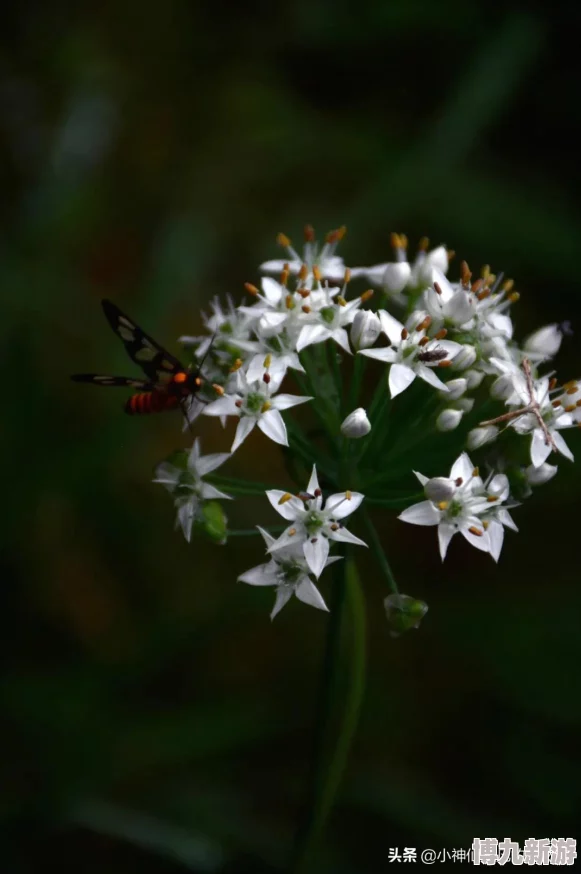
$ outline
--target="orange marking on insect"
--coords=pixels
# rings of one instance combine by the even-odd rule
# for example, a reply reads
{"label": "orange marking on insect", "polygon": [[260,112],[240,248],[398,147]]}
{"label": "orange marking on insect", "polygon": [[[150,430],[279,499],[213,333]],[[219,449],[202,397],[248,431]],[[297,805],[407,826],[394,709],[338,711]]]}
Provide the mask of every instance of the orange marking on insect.
{"label": "orange marking on insect", "polygon": [[183,372],[179,372],[174,375],[173,380],[176,383],[180,384],[186,382],[187,378],[187,374]]}

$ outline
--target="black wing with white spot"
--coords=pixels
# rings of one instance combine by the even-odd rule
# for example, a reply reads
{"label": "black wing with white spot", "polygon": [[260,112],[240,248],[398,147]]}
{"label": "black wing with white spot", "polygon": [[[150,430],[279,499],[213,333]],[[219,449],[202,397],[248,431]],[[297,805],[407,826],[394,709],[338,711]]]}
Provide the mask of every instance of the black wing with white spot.
{"label": "black wing with white spot", "polygon": [[[180,361],[168,352],[149,336],[121,311],[114,303],[107,299],[102,299],[103,310],[108,321],[112,328],[122,341],[130,358],[141,367],[150,380],[156,384],[169,382],[173,374],[185,370]],[[108,383],[104,382],[107,377],[100,377],[100,384],[106,384],[121,385],[130,383],[114,381]],[[118,378],[108,378],[114,380]]]}

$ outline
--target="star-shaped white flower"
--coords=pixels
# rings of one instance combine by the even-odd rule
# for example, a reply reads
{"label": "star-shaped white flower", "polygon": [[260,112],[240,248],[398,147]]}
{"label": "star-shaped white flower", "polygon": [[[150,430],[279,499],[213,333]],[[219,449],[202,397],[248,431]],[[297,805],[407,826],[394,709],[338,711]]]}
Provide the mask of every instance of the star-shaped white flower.
{"label": "star-shaped white flower", "polygon": [[497,474],[484,483],[466,453],[462,453],[452,467],[449,478],[428,478],[416,472],[417,477],[424,487],[427,500],[414,505],[402,512],[399,517],[402,521],[424,526],[438,526],[438,536],[441,558],[445,558],[450,541],[456,533],[462,534],[469,543],[481,551],[488,552],[497,562],[502,545],[504,533],[503,526],[511,527],[517,530],[506,508],[500,506],[509,496],[508,478],[503,474]]}
{"label": "star-shaped white flower", "polygon": [[428,241],[423,239],[412,265],[407,259],[407,240],[405,235],[392,234],[392,239],[396,260],[392,262],[386,262],[367,268],[353,268],[352,277],[365,277],[372,287],[380,289],[397,301],[402,302],[402,291],[425,287],[431,280],[431,272],[434,267],[446,273],[448,266],[448,254],[444,246],[439,246],[431,251],[427,251]]}
{"label": "star-shaped white flower", "polygon": [[[311,311],[309,322],[302,327],[296,343],[296,348],[298,352],[310,345],[317,344],[332,339],[347,352],[351,352],[346,327],[352,323],[357,310],[361,303],[361,297],[347,302],[342,296],[333,301],[333,292],[328,289],[322,289],[318,292],[322,299],[316,301],[316,308]],[[311,298],[315,298],[317,292],[313,291]]]}
{"label": "star-shaped white flower", "polygon": [[197,437],[188,456],[185,470],[168,462],[164,462],[157,466],[153,482],[161,484],[173,495],[177,511],[176,526],[181,526],[185,538],[189,542],[191,538],[192,527],[195,520],[200,517],[200,511],[204,501],[219,499],[231,499],[230,495],[223,493],[212,485],[203,481],[203,477],[219,467],[230,457],[230,453],[215,453],[204,456],[200,455],[200,441]]}
{"label": "star-shaped white flower", "polygon": [[[298,599],[307,604],[322,610],[329,611],[320,593],[311,578],[312,572],[306,562],[300,545],[294,544],[292,546],[280,548],[272,554],[268,562],[257,566],[239,576],[238,580],[254,586],[274,586],[276,590],[276,597],[274,607],[270,615],[272,620],[294,594]],[[275,538],[261,528],[257,526],[269,550],[275,542]],[[340,559],[340,555],[327,558],[326,566]]]}
{"label": "star-shaped white flower", "polygon": [[[426,334],[426,330],[430,323],[429,315],[409,330],[386,311],[380,310],[378,314],[382,325],[382,329],[392,344],[387,347],[362,349],[358,353],[390,364],[389,385],[391,397],[394,397],[409,387],[417,376],[440,391],[448,391],[446,384],[435,374],[433,368],[445,366],[462,350],[461,344],[443,339],[429,339]],[[414,319],[416,324],[419,318],[415,314]]]}
{"label": "star-shaped white flower", "polygon": [[280,412],[313,399],[308,396],[296,396],[287,394],[273,395],[279,386],[271,381],[267,371],[261,380],[250,382],[241,370],[236,373],[236,387],[234,392],[226,394],[205,407],[204,414],[211,416],[237,416],[239,420],[231,449],[231,453],[237,449],[256,426],[268,437],[275,442],[288,447],[288,441],[286,427]]}
{"label": "star-shaped white flower", "polygon": [[366,543],[348,531],[342,524],[341,520],[352,514],[360,505],[364,497],[361,493],[348,491],[331,495],[327,498],[324,508],[315,465],[313,468],[306,494],[297,497],[279,490],[270,490],[266,492],[268,499],[276,511],[291,524],[275,542],[268,547],[271,555],[284,548],[300,545],[310,571],[318,578],[326,565],[329,555],[330,541],[343,542],[365,546]]}
{"label": "star-shaped white flower", "polygon": [[278,259],[267,261],[260,265],[260,270],[266,273],[281,274],[286,267],[291,275],[296,275],[307,270],[303,280],[305,287],[310,288],[314,282],[313,268],[317,268],[323,278],[332,281],[342,280],[346,269],[342,258],[335,255],[337,246],[344,236],[346,231],[344,227],[327,233],[324,245],[319,249],[316,242],[313,229],[308,225],[305,229],[305,239],[302,257],[292,246],[290,240],[283,234],[278,235],[277,242],[287,250],[289,258],[282,260]]}

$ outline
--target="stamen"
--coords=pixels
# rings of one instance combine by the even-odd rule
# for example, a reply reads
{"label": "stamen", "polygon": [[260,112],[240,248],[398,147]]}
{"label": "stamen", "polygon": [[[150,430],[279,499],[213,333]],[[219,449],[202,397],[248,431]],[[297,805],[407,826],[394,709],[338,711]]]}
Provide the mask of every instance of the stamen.
{"label": "stamen", "polygon": [[578,388],[577,383],[574,383],[566,390],[566,394],[569,395],[576,394],[578,390]]}
{"label": "stamen", "polygon": [[340,296],[337,296],[336,301],[339,305],[343,307],[346,306],[347,302],[344,297]]}
{"label": "stamen", "polygon": [[447,249],[447,254],[448,262],[451,262],[454,258],[456,254],[455,250],[450,250],[452,249],[448,250]]}
{"label": "stamen", "polygon": [[317,537],[312,537],[310,541],[311,544],[315,544],[316,543],[318,539]]}
{"label": "stamen", "polygon": [[225,392],[223,387],[218,384],[212,384],[212,387],[217,394],[221,396],[223,396]]}
{"label": "stamen", "polygon": [[351,501],[352,499],[352,493],[350,490],[346,490],[345,494],[346,500]]}
{"label": "stamen", "polygon": [[339,530],[339,525],[336,523],[334,523],[330,525],[330,527],[331,531],[335,532],[335,531]]}
{"label": "stamen", "polygon": [[514,280],[512,279],[508,279],[503,282],[501,287],[503,291],[507,293],[511,291],[513,289],[514,285]]}
{"label": "stamen", "polygon": [[272,361],[272,356],[271,354],[267,354],[264,360],[263,365],[265,369],[269,369],[271,365]]}
{"label": "stamen", "polygon": [[489,521],[486,520],[482,520],[482,524],[485,531],[488,530],[489,526]]}
{"label": "stamen", "polygon": [[346,268],[344,276],[344,283],[347,284],[350,282],[351,278],[351,270],[348,268]]}
{"label": "stamen", "polygon": [[262,378],[264,383],[267,385],[270,383],[271,379],[271,377],[269,373],[267,372],[265,372]]}
{"label": "stamen", "polygon": [[418,251],[427,251],[429,247],[429,238],[425,236],[423,236],[420,240],[418,244]]}
{"label": "stamen", "polygon": [[249,282],[245,282],[244,285],[245,290],[250,294],[254,296],[258,296],[259,292],[258,288],[251,283]]}
{"label": "stamen", "polygon": [[563,408],[566,413],[570,413],[572,412],[577,408],[577,404],[571,404]]}
{"label": "stamen", "polygon": [[326,242],[330,244],[338,242],[342,240],[345,235],[347,230],[346,226],[342,226],[339,228],[328,232],[326,236]]}
{"label": "stamen", "polygon": [[479,279],[472,283],[471,290],[472,292],[476,294],[477,293],[482,289],[485,284],[485,282],[483,278],[479,278]]}
{"label": "stamen", "polygon": [[430,326],[432,322],[431,316],[427,315],[416,327],[415,331],[427,330]]}
{"label": "stamen", "polygon": [[295,308],[295,304],[293,300],[293,296],[291,294],[287,294],[285,301],[285,305],[288,310],[291,310]]}
{"label": "stamen", "polygon": [[466,261],[462,261],[460,267],[461,278],[461,282],[464,288],[469,288],[472,274]]}
{"label": "stamen", "polygon": [[439,510],[444,511],[448,508],[450,502],[443,500],[439,502],[436,505]]}
{"label": "stamen", "polygon": [[306,243],[310,243],[315,241],[315,231],[312,225],[306,225],[303,232],[304,234],[304,239]]}
{"label": "stamen", "polygon": [[479,467],[475,467],[472,472],[472,476],[474,477],[478,477],[479,475]]}
{"label": "stamen", "polygon": [[498,496],[493,495],[489,495],[487,498],[487,500],[489,503],[493,503],[497,501],[498,501]]}
{"label": "stamen", "polygon": [[321,270],[320,269],[318,265],[314,265],[312,269],[314,279],[318,282],[321,282],[322,278]]}
{"label": "stamen", "polygon": [[278,244],[286,248],[290,247],[291,243],[291,239],[282,232],[277,234],[276,241]]}
{"label": "stamen", "polygon": [[261,409],[261,413],[265,413],[269,411],[271,409],[272,405],[270,401],[265,401],[262,406]]}
{"label": "stamen", "polygon": [[293,496],[290,492],[285,492],[281,497],[278,502],[278,505],[281,505],[289,501]]}
{"label": "stamen", "polygon": [[441,295],[442,294],[442,290],[438,282],[434,282],[433,285],[434,289],[438,295]]}
{"label": "stamen", "polygon": [[308,289],[304,288],[300,288],[302,289],[298,289],[296,293],[302,298],[305,299],[309,296],[311,292]]}
{"label": "stamen", "polygon": [[552,401],[552,406],[555,408],[557,408],[562,405],[562,403],[560,399],[556,399]]}
{"label": "stamen", "polygon": [[322,496],[322,492],[320,488],[317,488],[314,492],[314,496],[316,497],[320,497]]}
{"label": "stamen", "polygon": [[422,347],[431,342],[430,338],[426,336],[425,336],[421,338],[418,345]]}
{"label": "stamen", "polygon": [[395,249],[403,248],[402,244],[400,241],[400,237],[398,233],[392,232],[390,235],[390,240],[391,246]]}
{"label": "stamen", "polygon": [[490,274],[490,265],[486,264],[482,266],[481,271],[481,276],[483,280],[487,280],[489,278]]}
{"label": "stamen", "polygon": [[239,409],[241,409],[243,405],[243,401],[239,399],[235,402],[235,406]]}
{"label": "stamen", "polygon": [[577,384],[575,380],[570,380],[563,384],[563,389],[566,390]]}
{"label": "stamen", "polygon": [[458,477],[455,481],[455,483],[456,487],[460,487],[463,483],[463,479],[462,477]]}
{"label": "stamen", "polygon": [[439,340],[444,339],[447,335],[448,332],[446,328],[442,328],[441,330],[436,333],[434,339]]}
{"label": "stamen", "polygon": [[243,362],[241,358],[237,358],[231,367],[229,372],[233,373],[240,369],[241,365],[242,366]]}
{"label": "stamen", "polygon": [[308,276],[309,270],[308,266],[306,264],[302,264],[298,274],[298,277],[301,282],[304,282]]}
{"label": "stamen", "polygon": [[549,390],[553,390],[557,385],[558,381],[556,377],[554,377],[550,379],[549,386]]}
{"label": "stamen", "polygon": [[519,301],[520,297],[520,293],[515,291],[508,295],[508,299],[511,303],[515,303]]}
{"label": "stamen", "polygon": [[288,532],[288,536],[292,537],[293,536],[297,534],[296,528],[291,528]]}
{"label": "stamen", "polygon": [[438,362],[437,366],[440,368],[447,368],[451,366],[453,362],[451,360],[447,359],[439,362]]}
{"label": "stamen", "polygon": [[281,274],[281,285],[286,287],[289,278],[290,272],[288,263],[285,263]]}
{"label": "stamen", "polygon": [[409,333],[407,329],[405,328],[403,328],[401,332],[401,339],[403,340],[405,340],[409,337]]}
{"label": "stamen", "polygon": [[477,299],[480,301],[484,300],[487,298],[491,295],[491,290],[488,288],[484,288],[482,291],[477,294]]}
{"label": "stamen", "polygon": [[477,536],[483,536],[484,532],[484,531],[479,529],[474,526],[470,526],[468,530],[474,535]]}
{"label": "stamen", "polygon": [[302,313],[309,314],[311,311],[311,307],[307,305],[303,305],[300,309],[304,312]]}
{"label": "stamen", "polygon": [[372,297],[374,293],[374,289],[368,289],[360,295],[360,299],[362,303],[366,302],[368,300]]}

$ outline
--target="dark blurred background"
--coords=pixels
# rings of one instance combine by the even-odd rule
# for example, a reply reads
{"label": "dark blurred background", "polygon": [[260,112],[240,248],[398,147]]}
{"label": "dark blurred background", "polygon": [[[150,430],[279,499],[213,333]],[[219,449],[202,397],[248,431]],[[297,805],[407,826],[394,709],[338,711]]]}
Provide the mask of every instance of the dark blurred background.
{"label": "dark blurred background", "polygon": [[[581,332],[579,170],[579,11],[571,4],[338,0],[293,0],[289,3],[97,2],[24,2],[2,12],[0,103],[2,197],[0,204],[1,346],[4,410],[0,427],[4,505],[1,558],[2,724],[1,770],[2,869],[17,874],[59,865],[60,872],[267,872],[285,866],[305,793],[327,616],[293,601],[271,625],[272,592],[236,585],[236,576],[262,560],[258,540],[236,538],[225,549],[175,533],[170,498],[150,481],[153,465],[186,440],[176,418],[129,419],[120,410],[123,394],[70,384],[72,371],[134,372],[102,316],[99,298],[109,296],[175,352],[177,335],[200,331],[200,311],[215,294],[239,294],[262,260],[279,256],[273,239],[279,229],[298,239],[306,221],[323,231],[346,222],[350,231],[340,252],[352,266],[390,260],[389,231],[450,245],[475,268],[486,262],[514,277],[522,299],[513,312],[520,338],[541,324],[570,318],[575,331],[556,362],[564,380],[581,374],[576,340]],[[320,856],[319,871],[371,873],[386,869],[388,847],[468,847],[473,837],[575,837],[581,799],[578,546],[580,468],[562,460],[560,475],[515,513],[521,534],[508,533],[500,565],[455,541],[442,567],[433,535],[383,516],[380,529],[402,590],[431,604],[421,629],[396,640],[389,638],[381,601],[387,593],[370,556],[361,557],[369,620],[368,685],[356,743]],[[243,476],[261,463],[260,480],[288,484],[278,449],[255,431],[228,471]],[[230,435],[208,421],[201,425],[204,451],[226,451]],[[257,521],[264,503],[250,499],[228,509],[235,523]]]}

